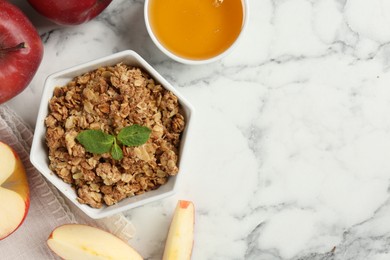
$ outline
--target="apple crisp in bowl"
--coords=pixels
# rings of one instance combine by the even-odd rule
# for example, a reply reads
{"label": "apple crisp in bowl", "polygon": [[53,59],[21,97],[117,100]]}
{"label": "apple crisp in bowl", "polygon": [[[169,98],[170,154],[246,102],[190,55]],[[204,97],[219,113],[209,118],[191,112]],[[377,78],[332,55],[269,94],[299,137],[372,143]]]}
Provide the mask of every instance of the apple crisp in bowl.
{"label": "apple crisp in bowl", "polygon": [[[138,68],[119,63],[114,66],[102,67],[77,77],[66,85],[55,89],[54,94],[49,103],[50,114],[44,119],[47,128],[46,139],[49,150],[50,169],[68,183],[74,186],[78,195],[78,201],[89,205],[95,208],[101,208],[104,203],[109,206],[114,204],[127,197],[141,194],[147,191],[155,189],[166,183],[168,176],[176,175],[178,171],[177,165],[180,136],[185,126],[185,121],[176,96],[155,82],[149,75]],[[122,146],[123,158],[119,160],[113,159],[110,153],[96,154],[90,153],[76,140],[76,136],[84,130],[91,129],[100,130],[105,133],[116,134],[125,127],[134,124],[145,126],[151,130],[150,138],[145,144],[134,147]]]}
{"label": "apple crisp in bowl", "polygon": [[[30,158],[32,162],[53,184],[90,217],[99,218],[141,205],[173,194],[176,187],[177,178],[183,170],[185,156],[184,149],[193,111],[191,105],[167,82],[140,57],[132,51],[125,51],[52,75],[47,79],[40,109]],[[144,140],[140,143],[130,143],[144,130]]]}

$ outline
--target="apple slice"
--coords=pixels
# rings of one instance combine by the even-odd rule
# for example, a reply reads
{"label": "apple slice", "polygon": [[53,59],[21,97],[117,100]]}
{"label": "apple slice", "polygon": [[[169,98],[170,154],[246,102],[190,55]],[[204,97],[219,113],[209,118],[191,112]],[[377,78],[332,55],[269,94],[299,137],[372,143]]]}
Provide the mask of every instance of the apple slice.
{"label": "apple slice", "polygon": [[0,240],[4,239],[12,233],[23,223],[28,211],[30,202],[29,197],[29,188],[24,167],[17,153],[8,145],[0,142],[0,208],[1,206],[0,215]]}
{"label": "apple slice", "polygon": [[80,224],[65,224],[54,229],[47,241],[49,248],[59,256],[64,259],[83,259],[87,260],[100,259],[121,259],[142,260],[142,256],[126,243],[117,237],[110,233],[94,227]]}
{"label": "apple slice", "polygon": [[169,230],[164,251],[163,260],[184,260],[191,259],[192,250],[193,246],[194,234],[194,215],[195,215],[193,203],[189,201],[179,200],[177,204],[171,224]]}

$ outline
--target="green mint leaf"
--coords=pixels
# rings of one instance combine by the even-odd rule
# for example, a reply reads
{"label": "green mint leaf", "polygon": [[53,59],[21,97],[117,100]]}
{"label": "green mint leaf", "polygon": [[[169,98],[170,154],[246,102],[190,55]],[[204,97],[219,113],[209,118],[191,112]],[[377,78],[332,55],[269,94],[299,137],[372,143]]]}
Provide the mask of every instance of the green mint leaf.
{"label": "green mint leaf", "polygon": [[79,133],[76,138],[84,147],[87,151],[92,153],[99,154],[109,152],[113,144],[115,139],[114,136],[105,133],[99,130],[86,130]]}
{"label": "green mint leaf", "polygon": [[135,125],[128,126],[122,129],[119,133],[117,137],[120,142],[127,146],[138,146],[143,144],[146,143],[150,136],[151,131],[149,128],[135,124]]}
{"label": "green mint leaf", "polygon": [[122,150],[116,142],[115,142],[111,149],[111,155],[113,159],[117,160],[121,160],[123,158],[123,154]]}

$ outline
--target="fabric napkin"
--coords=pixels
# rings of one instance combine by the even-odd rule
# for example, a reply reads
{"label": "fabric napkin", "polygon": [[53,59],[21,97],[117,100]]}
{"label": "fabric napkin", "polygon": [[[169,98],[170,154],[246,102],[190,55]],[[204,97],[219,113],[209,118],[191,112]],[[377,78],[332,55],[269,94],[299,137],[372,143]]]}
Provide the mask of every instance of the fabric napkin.
{"label": "fabric napkin", "polygon": [[116,235],[127,242],[134,234],[135,230],[130,221],[120,214],[98,220],[91,219],[82,212],[64,197],[61,196],[54,186],[48,183],[45,179],[32,165],[29,159],[29,155],[33,134],[32,130],[23,122],[21,118],[5,105],[0,105],[0,141],[8,144],[18,153],[22,160],[25,167],[28,178],[30,190],[30,208],[27,216],[21,227],[8,237],[0,241],[0,259],[59,259],[50,250],[47,246],[46,241],[51,232],[56,227],[68,223],[79,223],[99,227]]}

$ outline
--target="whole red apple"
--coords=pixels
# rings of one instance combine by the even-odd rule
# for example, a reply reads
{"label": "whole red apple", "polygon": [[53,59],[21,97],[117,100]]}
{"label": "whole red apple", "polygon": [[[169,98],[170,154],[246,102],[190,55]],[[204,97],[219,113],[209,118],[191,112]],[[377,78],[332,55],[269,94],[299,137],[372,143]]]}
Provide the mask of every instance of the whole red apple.
{"label": "whole red apple", "polygon": [[36,9],[39,13],[46,17],[50,20],[58,24],[63,25],[75,25],[83,23],[88,21],[92,19],[101,13],[113,0],[46,0],[28,0],[32,7]]}
{"label": "whole red apple", "polygon": [[37,70],[41,62],[43,54],[43,47],[41,39],[35,28],[20,9],[6,1],[0,0],[0,104],[5,102],[12,98],[24,90],[31,81]]}

